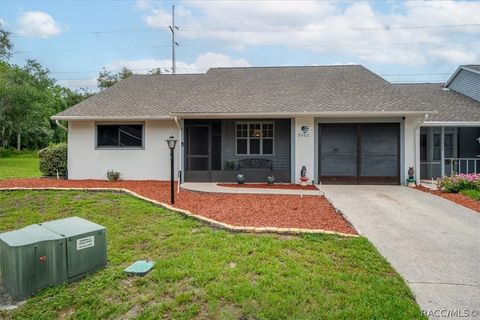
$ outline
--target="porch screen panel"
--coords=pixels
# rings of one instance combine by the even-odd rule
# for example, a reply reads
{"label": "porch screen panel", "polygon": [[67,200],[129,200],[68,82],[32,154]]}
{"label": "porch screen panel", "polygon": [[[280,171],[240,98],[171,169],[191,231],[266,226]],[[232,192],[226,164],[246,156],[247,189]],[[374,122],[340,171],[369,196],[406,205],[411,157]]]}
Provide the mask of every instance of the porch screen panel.
{"label": "porch screen panel", "polygon": [[369,124],[365,125],[361,124],[360,127],[361,136],[360,141],[360,164],[360,176],[367,177],[397,177],[399,168],[399,124]]}
{"label": "porch screen panel", "polygon": [[321,139],[320,143],[321,149],[321,157],[320,170],[321,176],[341,176],[350,177],[357,176],[357,129],[355,125],[321,125]]}
{"label": "porch screen panel", "polygon": [[187,163],[187,170],[196,171],[209,171],[209,127],[205,126],[192,126],[188,128]]}

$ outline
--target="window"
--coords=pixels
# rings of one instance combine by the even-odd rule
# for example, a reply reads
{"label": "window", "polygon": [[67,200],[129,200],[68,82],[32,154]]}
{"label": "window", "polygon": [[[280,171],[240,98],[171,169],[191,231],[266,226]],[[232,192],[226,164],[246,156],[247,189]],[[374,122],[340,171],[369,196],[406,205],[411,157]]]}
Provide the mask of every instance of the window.
{"label": "window", "polygon": [[251,123],[237,123],[236,128],[236,150],[238,155],[273,155],[274,151],[274,123],[265,123],[253,122]]}
{"label": "window", "polygon": [[143,147],[143,125],[140,124],[136,125],[109,125],[97,125],[97,148],[134,148]]}

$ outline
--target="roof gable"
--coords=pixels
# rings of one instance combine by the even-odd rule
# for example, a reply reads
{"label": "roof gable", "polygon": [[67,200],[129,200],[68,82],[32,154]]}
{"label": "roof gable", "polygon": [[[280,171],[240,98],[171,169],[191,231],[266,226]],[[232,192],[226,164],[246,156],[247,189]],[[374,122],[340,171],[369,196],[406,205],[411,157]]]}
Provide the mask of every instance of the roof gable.
{"label": "roof gable", "polygon": [[465,95],[480,102],[480,65],[466,65],[464,66],[460,66],[450,78],[445,85],[445,87]]}

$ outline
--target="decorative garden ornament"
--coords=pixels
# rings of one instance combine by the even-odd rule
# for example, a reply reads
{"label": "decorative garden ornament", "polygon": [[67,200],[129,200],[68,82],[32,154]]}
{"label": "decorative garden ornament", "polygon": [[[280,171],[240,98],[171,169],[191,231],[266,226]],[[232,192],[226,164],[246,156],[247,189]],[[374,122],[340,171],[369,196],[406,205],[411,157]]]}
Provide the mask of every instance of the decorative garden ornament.
{"label": "decorative garden ornament", "polygon": [[413,167],[409,167],[408,172],[407,170],[408,175],[407,182],[407,186],[411,187],[415,187],[417,185],[416,182],[415,175],[415,171]]}
{"label": "decorative garden ornament", "polygon": [[309,179],[306,175],[307,171],[306,166],[302,166],[300,174],[301,174],[300,181],[300,185],[303,186],[307,186],[307,181],[308,183]]}
{"label": "decorative garden ornament", "polygon": [[245,178],[244,174],[237,174],[237,183],[240,184],[244,184],[245,182]]}

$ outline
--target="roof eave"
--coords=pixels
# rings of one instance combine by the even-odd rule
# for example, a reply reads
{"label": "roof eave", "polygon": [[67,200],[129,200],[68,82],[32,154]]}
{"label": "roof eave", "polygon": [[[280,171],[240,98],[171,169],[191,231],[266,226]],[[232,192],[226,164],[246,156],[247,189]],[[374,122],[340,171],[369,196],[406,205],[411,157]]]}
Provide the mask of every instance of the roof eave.
{"label": "roof eave", "polygon": [[424,121],[422,125],[423,126],[446,126],[465,127],[480,126],[480,121]]}
{"label": "roof eave", "polygon": [[280,118],[303,117],[385,117],[400,116],[398,117],[407,116],[424,116],[430,114],[435,114],[439,112],[435,110],[436,111],[387,111],[367,112],[363,111],[347,112],[301,112],[297,113],[293,112],[256,112],[234,113],[223,112],[219,113],[185,112],[180,112],[172,113],[172,116],[177,116],[177,117],[194,119],[203,118],[260,118],[265,117]]}
{"label": "roof eave", "polygon": [[133,120],[137,121],[158,120],[174,120],[174,116],[68,116],[56,115],[51,117],[52,120],[76,121],[128,121]]}

